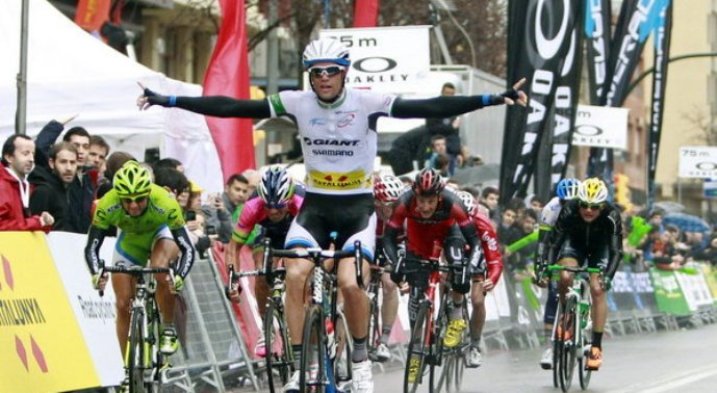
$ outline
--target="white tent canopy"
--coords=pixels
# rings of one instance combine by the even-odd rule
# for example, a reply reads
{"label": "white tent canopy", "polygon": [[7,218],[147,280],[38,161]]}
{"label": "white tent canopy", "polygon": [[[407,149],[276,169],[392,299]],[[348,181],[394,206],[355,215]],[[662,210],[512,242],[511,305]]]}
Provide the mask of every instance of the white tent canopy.
{"label": "white tent canopy", "polygon": [[[152,108],[140,113],[134,103],[141,92],[137,82],[165,94],[201,95],[201,87],[170,79],[124,56],[82,30],[45,0],[31,0],[30,4],[29,23],[27,133],[33,137],[50,119],[61,120],[78,115],[67,127],[84,126],[90,133],[105,137],[114,151],[120,150],[129,152],[142,161],[145,148],[160,147],[163,157],[175,157],[184,163],[188,177],[210,192],[222,190],[222,179],[218,157],[203,116],[175,109]],[[3,141],[14,132],[17,93],[16,78],[19,71],[21,0],[0,0],[0,84],[0,137]]]}

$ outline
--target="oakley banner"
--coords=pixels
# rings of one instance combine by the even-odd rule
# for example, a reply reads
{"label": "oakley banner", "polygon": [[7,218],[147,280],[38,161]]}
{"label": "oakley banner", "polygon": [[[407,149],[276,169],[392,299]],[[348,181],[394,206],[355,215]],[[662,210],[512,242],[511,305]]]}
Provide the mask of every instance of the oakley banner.
{"label": "oakley banner", "polygon": [[586,4],[584,12],[585,17],[583,33],[585,34],[590,102],[591,105],[600,105],[603,99],[608,79],[608,60],[610,44],[611,20],[611,0],[585,0]]}
{"label": "oakley banner", "polygon": [[356,28],[322,30],[319,34],[321,38],[331,37],[337,39],[349,48],[352,64],[346,80],[347,86],[383,92],[402,93],[416,92],[419,75],[428,73],[430,69],[429,26],[401,26],[396,27]]}
{"label": "oakley banner", "polygon": [[667,80],[667,75],[669,60],[670,44],[672,21],[672,2],[667,0],[660,12],[660,21],[657,29],[654,35],[654,62],[655,62],[652,87],[651,119],[647,142],[648,160],[647,198],[648,206],[650,206],[654,200],[655,188],[655,177],[660,141]]}
{"label": "oakley banner", "polygon": [[536,162],[535,183],[535,193],[545,202],[553,196],[556,183],[565,176],[569,160],[580,88],[582,38],[578,21],[574,28],[570,42],[570,48],[564,60],[558,80],[553,102],[546,126],[543,130],[544,137],[541,143]]}
{"label": "oakley banner", "polygon": [[682,178],[717,178],[717,147],[697,146],[682,146],[679,151],[679,167],[678,176]]}
{"label": "oakley banner", "polygon": [[629,110],[625,108],[611,108],[598,106],[578,105],[577,116],[575,122],[575,131],[572,135],[572,144],[578,146],[586,146],[615,149],[627,150],[628,116]]}
{"label": "oakley banner", "polygon": [[[640,60],[640,56],[646,40],[659,22],[660,5],[669,0],[624,0],[622,6],[611,47],[609,59],[609,82],[605,99],[600,103],[610,107],[620,107],[624,102],[631,79],[635,69]],[[602,176],[608,182],[612,183],[613,156],[612,151],[605,151],[601,149],[591,149],[588,170],[589,176]]]}
{"label": "oakley banner", "polygon": [[500,180],[501,200],[503,204],[515,196],[524,196],[534,172],[538,149],[555,96],[555,92],[560,81],[560,74],[571,47],[572,35],[580,14],[580,0],[568,0],[547,2],[539,0],[510,0],[509,4],[508,69],[508,83],[512,84],[522,78],[528,79],[524,89],[530,98],[528,107],[512,106],[507,108]]}

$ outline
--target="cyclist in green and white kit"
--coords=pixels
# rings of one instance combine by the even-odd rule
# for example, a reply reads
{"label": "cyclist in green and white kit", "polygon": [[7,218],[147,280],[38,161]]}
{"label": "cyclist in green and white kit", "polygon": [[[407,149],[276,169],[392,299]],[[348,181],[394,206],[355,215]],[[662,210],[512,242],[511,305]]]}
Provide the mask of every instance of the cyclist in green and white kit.
{"label": "cyclist in green and white kit", "polygon": [[[176,262],[172,288],[166,274],[157,274],[157,299],[162,317],[163,329],[160,341],[160,351],[166,355],[172,355],[178,348],[177,334],[173,324],[174,316],[174,294],[182,289],[184,281],[193,264],[196,253],[190,240],[179,204],[167,190],[154,184],[148,171],[135,161],[128,161],[114,176],[112,189],[99,200],[88,235],[85,256],[96,289],[103,290],[107,280],[107,274],[100,276],[100,262],[99,251],[105,237],[112,226],[119,228],[119,233],[112,262],[146,266],[148,261],[152,267],[168,267],[171,262]],[[116,298],[117,317],[116,328],[121,352],[125,352],[129,328],[131,299],[134,292],[135,279],[125,275],[112,275],[112,285]]]}

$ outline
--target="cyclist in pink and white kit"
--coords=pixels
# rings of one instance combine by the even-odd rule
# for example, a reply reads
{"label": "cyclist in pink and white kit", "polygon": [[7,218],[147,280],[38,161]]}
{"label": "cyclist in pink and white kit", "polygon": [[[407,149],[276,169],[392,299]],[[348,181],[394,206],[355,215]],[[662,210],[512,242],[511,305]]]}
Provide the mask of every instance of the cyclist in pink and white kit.
{"label": "cyclist in pink and white kit", "polygon": [[[261,269],[263,261],[262,254],[263,239],[268,236],[272,248],[283,248],[287,233],[294,218],[298,213],[304,198],[294,193],[295,187],[291,178],[284,169],[277,167],[271,167],[265,171],[257,190],[259,195],[248,200],[243,206],[227,250],[226,258],[227,268],[232,268],[236,271],[240,271],[239,257],[242,246],[246,245],[253,248],[253,257],[256,269]],[[267,282],[258,278],[255,282],[255,293],[260,315],[265,313],[266,303],[264,299],[268,297],[269,290]],[[264,336],[260,336],[255,347],[255,355],[262,357],[266,355]],[[235,302],[239,302],[239,292],[236,288],[229,292],[230,299]],[[257,226],[261,233],[252,240],[250,236]]]}

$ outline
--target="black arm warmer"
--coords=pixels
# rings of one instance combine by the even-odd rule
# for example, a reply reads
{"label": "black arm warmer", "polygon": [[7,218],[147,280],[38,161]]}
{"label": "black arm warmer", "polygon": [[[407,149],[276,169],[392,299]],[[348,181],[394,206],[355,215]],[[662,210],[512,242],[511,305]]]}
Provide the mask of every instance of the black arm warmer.
{"label": "black arm warmer", "polygon": [[95,226],[91,226],[88,233],[88,240],[84,252],[87,265],[92,275],[99,273],[100,263],[99,250],[108,231],[99,228]]}
{"label": "black arm warmer", "polygon": [[504,97],[499,95],[481,95],[479,96],[440,96],[428,99],[414,100],[406,100],[399,98],[396,99],[391,110],[391,116],[397,118],[442,118],[455,116],[482,108],[488,106],[504,104]]}
{"label": "black arm warmer", "polygon": [[397,240],[399,232],[398,230],[389,226],[386,226],[383,237],[383,251],[388,263],[393,265],[397,264],[398,254]]}
{"label": "black arm warmer", "polygon": [[475,226],[471,221],[468,225],[463,226],[459,227],[466,242],[471,248],[471,254],[469,257],[468,261],[472,261],[478,259],[482,250],[480,242]]}
{"label": "black arm warmer", "polygon": [[195,260],[196,251],[192,243],[187,230],[186,227],[182,227],[182,228],[171,230],[172,235],[180,250],[181,255],[176,268],[177,273],[183,280],[187,276]]}
{"label": "black arm warmer", "polygon": [[203,97],[176,97],[176,107],[180,108],[201,114],[218,117],[232,117],[253,118],[258,119],[271,117],[271,114],[268,100],[237,100],[229,97],[221,96],[207,96]]}
{"label": "black arm warmer", "polygon": [[622,259],[622,225],[619,213],[615,212],[610,214],[610,218],[614,225],[609,247],[609,254],[610,256],[608,265],[605,274],[611,279],[613,278],[617,270]]}

